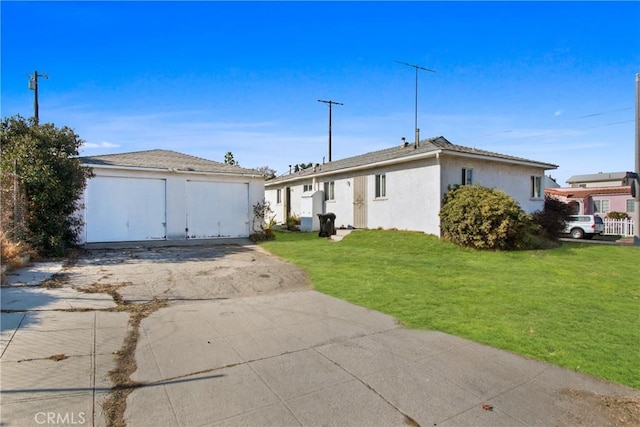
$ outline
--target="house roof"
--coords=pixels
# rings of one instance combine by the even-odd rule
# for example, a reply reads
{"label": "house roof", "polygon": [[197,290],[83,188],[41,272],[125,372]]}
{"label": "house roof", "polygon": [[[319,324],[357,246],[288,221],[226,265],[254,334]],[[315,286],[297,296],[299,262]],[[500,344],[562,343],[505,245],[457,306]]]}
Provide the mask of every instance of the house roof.
{"label": "house roof", "polygon": [[391,163],[398,163],[431,156],[437,153],[443,153],[460,156],[469,156],[492,159],[510,163],[528,164],[546,169],[557,169],[557,165],[539,162],[518,157],[505,155],[493,152],[453,144],[441,136],[419,141],[417,148],[412,144],[402,145],[334,161],[321,165],[317,168],[308,168],[295,173],[281,176],[266,182],[266,185],[301,179],[319,173],[341,172],[351,169],[384,162]]}
{"label": "house roof", "polygon": [[602,172],[595,174],[575,175],[568,178],[566,182],[569,184],[576,183],[598,182],[605,181],[621,181],[627,176],[627,172],[617,172],[603,173]]}
{"label": "house roof", "polygon": [[548,188],[544,189],[546,194],[560,196],[571,199],[582,199],[590,196],[613,195],[626,195],[631,196],[631,186],[620,186],[618,187],[580,187]]}
{"label": "house roof", "polygon": [[80,159],[83,164],[94,167],[101,167],[99,166],[125,168],[165,170],[173,171],[192,172],[248,175],[261,175],[255,170],[242,168],[234,165],[230,165],[193,156],[169,150],[164,150],[156,149],[152,150],[123,153],[81,157]]}

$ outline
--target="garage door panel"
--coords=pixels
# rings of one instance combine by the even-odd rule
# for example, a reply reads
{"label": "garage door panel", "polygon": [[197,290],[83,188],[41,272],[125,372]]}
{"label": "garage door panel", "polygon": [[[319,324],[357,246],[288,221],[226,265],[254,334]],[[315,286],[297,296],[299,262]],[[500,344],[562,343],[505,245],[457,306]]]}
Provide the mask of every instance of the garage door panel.
{"label": "garage door panel", "polygon": [[248,184],[244,183],[212,182],[198,181],[187,181],[187,213],[186,217],[187,239],[199,239],[223,237],[246,237],[249,233],[249,211]]}
{"label": "garage door panel", "polygon": [[122,177],[94,177],[87,182],[86,216],[87,242],[105,242],[151,240],[164,239],[166,235],[166,185],[165,180]]}

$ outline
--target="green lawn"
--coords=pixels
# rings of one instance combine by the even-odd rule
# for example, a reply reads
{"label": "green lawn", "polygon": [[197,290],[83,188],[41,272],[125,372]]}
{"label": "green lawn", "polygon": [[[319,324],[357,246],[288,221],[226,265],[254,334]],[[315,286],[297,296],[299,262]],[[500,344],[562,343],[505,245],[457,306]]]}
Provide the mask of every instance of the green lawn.
{"label": "green lawn", "polygon": [[559,249],[540,251],[494,252],[464,249],[422,233],[372,230],[357,230],[338,243],[317,237],[317,233],[276,233],[276,240],[263,243],[263,247],[305,269],[318,291],[394,316],[408,327],[442,331],[640,389],[640,247],[564,243]]}

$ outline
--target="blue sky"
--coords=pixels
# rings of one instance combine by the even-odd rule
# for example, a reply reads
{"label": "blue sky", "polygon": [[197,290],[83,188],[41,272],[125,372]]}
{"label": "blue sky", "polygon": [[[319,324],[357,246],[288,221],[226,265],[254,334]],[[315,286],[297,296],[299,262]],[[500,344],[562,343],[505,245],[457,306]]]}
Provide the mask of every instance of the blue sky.
{"label": "blue sky", "polygon": [[40,121],[72,127],[86,143],[82,156],[165,148],[222,162],[228,150],[243,167],[269,166],[283,175],[291,164],[328,160],[328,108],[317,99],[344,103],[332,109],[333,160],[401,144],[401,137],[414,140],[415,71],[394,61],[418,64],[436,71],[419,73],[418,118],[421,139],[441,135],[453,143],[556,164],[560,169],[549,172],[561,185],[573,174],[634,170],[635,73],[640,72],[640,2],[110,2],[1,2],[2,117],[33,115],[33,92],[28,89],[28,75],[35,70],[50,77],[39,84]]}

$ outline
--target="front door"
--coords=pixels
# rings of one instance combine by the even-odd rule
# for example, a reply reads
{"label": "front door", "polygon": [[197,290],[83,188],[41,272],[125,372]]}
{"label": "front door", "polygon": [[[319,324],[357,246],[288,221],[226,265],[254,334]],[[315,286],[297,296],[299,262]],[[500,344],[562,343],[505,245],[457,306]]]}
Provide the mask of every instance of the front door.
{"label": "front door", "polygon": [[367,175],[363,176],[358,176],[354,178],[353,195],[353,224],[355,228],[367,228]]}

